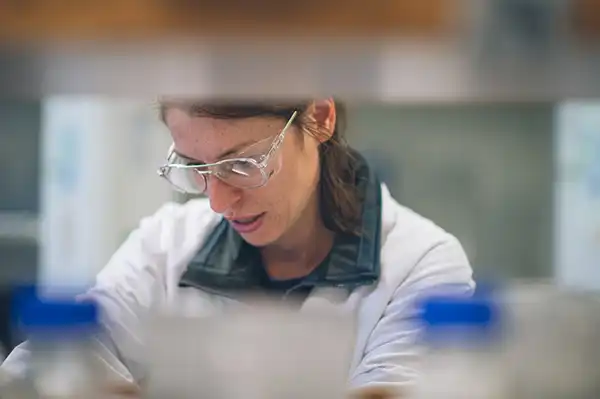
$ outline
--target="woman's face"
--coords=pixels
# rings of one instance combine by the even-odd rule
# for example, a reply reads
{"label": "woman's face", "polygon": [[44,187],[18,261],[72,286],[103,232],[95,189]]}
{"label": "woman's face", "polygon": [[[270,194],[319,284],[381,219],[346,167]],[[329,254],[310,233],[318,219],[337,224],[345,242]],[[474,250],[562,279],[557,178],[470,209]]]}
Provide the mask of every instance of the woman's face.
{"label": "woman's face", "polygon": [[[284,235],[298,220],[315,194],[319,176],[319,163],[318,142],[313,136],[300,131],[296,125],[291,125],[286,132],[285,138],[278,151],[270,160],[278,166],[275,172],[264,186],[251,189],[243,189],[229,185],[213,176],[208,177],[206,193],[213,211],[223,215],[248,243],[255,246],[264,246],[274,243]],[[208,163],[235,157],[253,144],[262,141],[267,143],[257,146],[267,152],[273,139],[280,133],[287,121],[281,119],[262,117],[243,119],[221,119],[193,116],[178,108],[170,108],[165,115],[165,121],[172,135],[176,152],[197,162]]]}

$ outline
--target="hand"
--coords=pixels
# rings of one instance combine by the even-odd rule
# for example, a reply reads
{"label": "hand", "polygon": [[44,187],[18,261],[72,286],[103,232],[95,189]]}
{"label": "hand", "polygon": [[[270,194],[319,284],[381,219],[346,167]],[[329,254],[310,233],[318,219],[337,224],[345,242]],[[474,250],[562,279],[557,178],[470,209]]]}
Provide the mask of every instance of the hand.
{"label": "hand", "polygon": [[106,387],[105,392],[108,394],[110,398],[142,398],[140,386],[132,383],[112,383]]}
{"label": "hand", "polygon": [[350,392],[349,397],[351,399],[401,399],[407,397],[396,389],[391,387],[368,387],[366,388],[362,388],[356,389]]}

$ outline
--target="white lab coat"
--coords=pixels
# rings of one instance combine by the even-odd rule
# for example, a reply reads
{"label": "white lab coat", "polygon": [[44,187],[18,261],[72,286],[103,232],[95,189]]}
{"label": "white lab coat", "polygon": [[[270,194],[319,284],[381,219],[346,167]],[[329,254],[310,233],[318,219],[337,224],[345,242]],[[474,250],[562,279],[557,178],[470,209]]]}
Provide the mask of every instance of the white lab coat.
{"label": "white lab coat", "polygon": [[[415,322],[414,299],[424,291],[447,285],[457,287],[464,292],[472,292],[474,285],[471,267],[458,240],[432,222],[397,203],[384,185],[382,189],[381,273],[379,281],[375,285],[359,287],[350,293],[334,288],[314,288],[299,311],[321,308],[354,312],[357,320],[355,344],[352,357],[349,379],[351,387],[362,387],[383,384],[401,385],[413,381],[419,352],[417,342],[419,331]],[[145,314],[156,310],[197,315],[207,315],[231,305],[230,300],[191,288],[179,287],[180,278],[190,260],[203,243],[207,235],[220,220],[220,216],[212,212],[207,200],[199,199],[182,205],[173,203],[163,206],[158,212],[142,221],[138,229],[132,233],[98,276],[96,286],[88,293],[101,303],[105,318],[104,322],[110,337],[102,342],[103,346],[100,355],[112,369],[116,377],[134,381],[143,378],[143,341],[142,320]],[[4,371],[21,374],[29,357],[26,343],[13,351],[1,367]]]}

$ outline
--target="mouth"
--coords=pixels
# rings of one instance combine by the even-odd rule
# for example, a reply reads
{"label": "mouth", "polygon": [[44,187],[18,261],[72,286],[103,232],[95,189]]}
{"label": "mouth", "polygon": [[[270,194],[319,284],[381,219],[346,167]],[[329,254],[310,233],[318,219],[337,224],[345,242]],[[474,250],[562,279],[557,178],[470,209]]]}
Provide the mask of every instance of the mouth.
{"label": "mouth", "polygon": [[228,219],[229,223],[234,229],[240,233],[244,233],[247,234],[256,231],[262,224],[264,218],[265,212],[257,215],[246,217],[232,219]]}

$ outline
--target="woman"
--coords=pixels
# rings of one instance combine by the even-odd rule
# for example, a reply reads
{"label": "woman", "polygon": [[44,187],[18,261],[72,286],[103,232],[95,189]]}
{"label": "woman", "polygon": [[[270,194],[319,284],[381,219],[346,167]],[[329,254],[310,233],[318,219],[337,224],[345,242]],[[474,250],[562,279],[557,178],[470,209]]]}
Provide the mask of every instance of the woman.
{"label": "woman", "polygon": [[[106,324],[111,340],[106,342],[104,357],[124,378],[139,382],[144,376],[144,369],[137,354],[140,316],[151,309],[170,307],[189,314],[208,314],[236,304],[229,299],[243,292],[261,292],[298,305],[300,310],[315,299],[331,302],[332,306],[351,307],[357,314],[357,333],[349,379],[351,386],[362,387],[383,384],[404,384],[413,378],[416,333],[411,304],[421,291],[449,285],[470,293],[473,288],[471,267],[458,241],[433,223],[398,204],[378,181],[364,159],[345,144],[343,109],[331,99],[294,104],[254,103],[240,104],[166,100],[161,105],[161,116],[174,138],[167,162],[158,173],[179,190],[193,194],[205,194],[207,198],[194,199],[183,205],[169,204],[141,223],[98,276],[96,286],[88,293],[101,303],[106,315]],[[3,365],[4,370],[17,372],[23,364],[26,349],[22,348],[14,351]]]}

